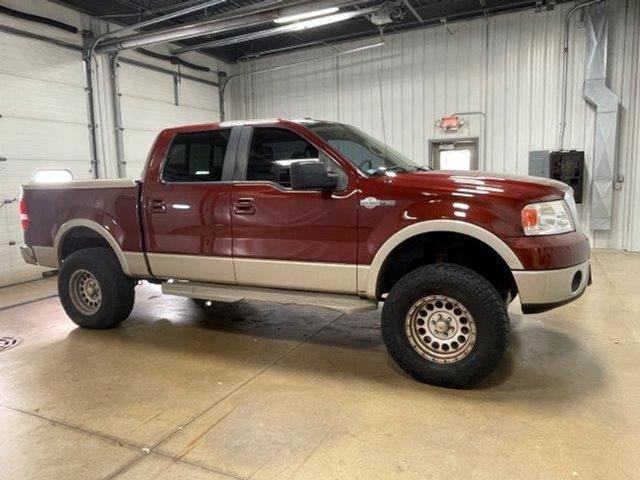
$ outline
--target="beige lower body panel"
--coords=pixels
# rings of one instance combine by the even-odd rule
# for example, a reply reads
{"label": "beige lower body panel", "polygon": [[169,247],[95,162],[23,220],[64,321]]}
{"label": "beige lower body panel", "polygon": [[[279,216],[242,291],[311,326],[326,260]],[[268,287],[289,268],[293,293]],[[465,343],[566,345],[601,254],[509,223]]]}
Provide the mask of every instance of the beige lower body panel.
{"label": "beige lower body panel", "polygon": [[219,283],[227,283],[234,284],[236,281],[232,257],[214,257],[156,253],[148,253],[147,256],[152,273],[156,277],[168,279],[181,279],[206,282]]}
{"label": "beige lower body panel", "polygon": [[237,283],[241,285],[314,291],[355,294],[357,269],[355,264],[345,264],[310,262],[303,262],[257,259],[234,258]]}
{"label": "beige lower body panel", "polygon": [[139,278],[147,278],[150,276],[147,267],[144,256],[144,253],[140,252],[123,252],[125,262],[127,271],[125,271],[128,275]]}
{"label": "beige lower body panel", "polygon": [[301,291],[270,288],[221,285],[181,281],[169,281],[162,284],[162,292],[166,294],[223,302],[233,302],[246,299],[286,304],[323,307],[350,313],[377,309],[377,302],[360,298],[355,295],[346,295],[316,292],[305,292]]}
{"label": "beige lower body panel", "polygon": [[[131,276],[145,278],[149,276],[143,252],[123,252],[124,264],[121,264],[125,273]],[[30,248],[33,253],[36,265],[53,268],[59,268],[60,266],[57,253],[54,247],[39,246],[25,247],[22,248]],[[26,263],[33,263],[29,261],[25,258]]]}
{"label": "beige lower body panel", "polygon": [[367,291],[368,285],[368,279],[371,267],[368,265],[357,265],[357,291],[360,296],[365,296],[369,298],[375,298],[375,290],[372,295]]}
{"label": "beige lower body panel", "polygon": [[[512,271],[518,290],[522,305],[533,305],[550,304],[564,302],[581,295],[588,283],[590,270],[590,262],[588,261],[581,264],[567,268],[551,270],[527,271]],[[572,282],[577,272],[580,272],[580,281],[576,289],[572,289]]]}
{"label": "beige lower body panel", "polygon": [[57,253],[54,247],[36,246],[31,246],[33,252],[38,265],[54,268],[59,268],[59,263]]}
{"label": "beige lower body panel", "polygon": [[[341,294],[365,295],[369,266],[363,265],[314,262],[302,262],[265,259],[254,259],[158,253],[148,253],[147,257],[153,276],[162,279],[175,279],[218,284],[236,284],[251,287],[261,287]],[[121,251],[121,264],[126,274],[138,278],[146,278],[150,276],[143,252]],[[58,268],[59,264],[55,248],[34,246],[31,250],[36,261],[39,265]]]}

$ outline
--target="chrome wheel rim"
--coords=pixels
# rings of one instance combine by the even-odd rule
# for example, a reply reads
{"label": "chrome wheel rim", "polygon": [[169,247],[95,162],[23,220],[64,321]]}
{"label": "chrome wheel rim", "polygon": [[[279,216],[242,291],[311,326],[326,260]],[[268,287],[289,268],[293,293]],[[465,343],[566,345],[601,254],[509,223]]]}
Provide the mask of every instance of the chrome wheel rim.
{"label": "chrome wheel rim", "polygon": [[71,276],[69,282],[69,290],[71,299],[74,307],[84,315],[93,315],[98,311],[101,305],[102,295],[100,284],[94,275],[90,272],[83,269],[75,271]]}
{"label": "chrome wheel rim", "polygon": [[470,354],[476,342],[476,324],[471,314],[463,304],[453,298],[443,295],[430,295],[420,299],[412,305],[406,317],[405,326],[405,331],[410,344],[417,353],[428,360],[438,363],[452,363],[459,362]]}

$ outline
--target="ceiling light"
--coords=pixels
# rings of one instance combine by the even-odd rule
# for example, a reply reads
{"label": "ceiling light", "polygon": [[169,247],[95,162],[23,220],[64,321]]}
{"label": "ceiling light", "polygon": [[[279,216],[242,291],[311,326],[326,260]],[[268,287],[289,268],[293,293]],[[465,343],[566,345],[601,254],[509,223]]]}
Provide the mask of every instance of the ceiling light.
{"label": "ceiling light", "polygon": [[308,29],[323,26],[325,25],[339,22],[359,16],[363,15],[362,11],[357,11],[353,12],[347,12],[315,18],[298,22],[289,25],[291,31],[296,31]]}
{"label": "ceiling light", "polygon": [[274,23],[280,24],[285,23],[296,22],[302,20],[331,14],[339,11],[339,7],[331,7],[323,9],[314,10],[297,14],[287,15],[279,17],[274,19]]}

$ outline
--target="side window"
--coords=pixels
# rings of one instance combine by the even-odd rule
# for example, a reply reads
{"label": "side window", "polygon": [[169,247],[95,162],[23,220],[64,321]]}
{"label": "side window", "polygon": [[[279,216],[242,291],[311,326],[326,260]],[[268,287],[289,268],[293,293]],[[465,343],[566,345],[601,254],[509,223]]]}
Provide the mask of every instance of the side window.
{"label": "side window", "polygon": [[227,146],[230,130],[216,130],[216,131],[185,133],[176,135],[169,150],[165,163],[162,176],[163,180],[167,182],[213,182],[220,181],[222,177],[223,164]]}
{"label": "side window", "polygon": [[346,175],[332,159],[295,133],[287,130],[276,128],[255,128],[253,135],[247,168],[247,181],[268,181],[276,183],[286,188],[290,188],[290,165],[296,161],[307,160],[313,160],[322,161],[329,171],[339,174],[338,190],[346,188],[348,181]]}

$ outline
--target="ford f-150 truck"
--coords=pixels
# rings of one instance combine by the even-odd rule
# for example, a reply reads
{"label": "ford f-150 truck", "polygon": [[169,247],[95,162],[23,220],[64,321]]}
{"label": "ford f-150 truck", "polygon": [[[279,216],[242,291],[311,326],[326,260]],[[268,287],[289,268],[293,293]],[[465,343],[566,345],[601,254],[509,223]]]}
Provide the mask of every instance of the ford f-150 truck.
{"label": "ford f-150 truck", "polygon": [[476,172],[429,171],[359,130],[344,124],[306,119],[301,121],[269,120],[218,123],[166,129],[156,138],[140,181],[122,179],[24,185],[20,208],[25,240],[22,256],[28,262],[59,269],[58,285],[61,302],[69,317],[82,328],[114,328],[132,311],[135,287],[141,279],[161,284],[164,293],[212,301],[235,301],[246,298],[304,305],[318,305],[350,312],[381,307],[381,331],[390,355],[401,368],[420,381],[452,387],[471,386],[492,371],[507,349],[509,322],[507,306],[518,294],[524,313],[542,312],[578,298],[590,282],[589,243],[578,227],[576,207],[570,187],[547,179]]}

